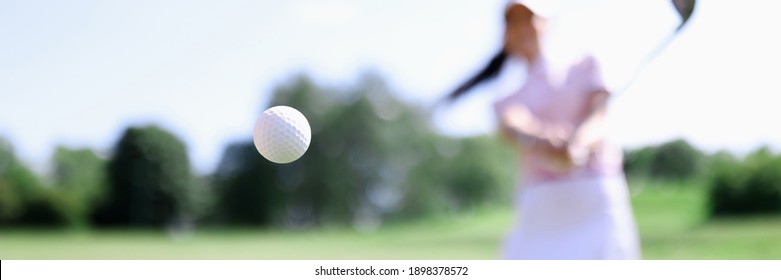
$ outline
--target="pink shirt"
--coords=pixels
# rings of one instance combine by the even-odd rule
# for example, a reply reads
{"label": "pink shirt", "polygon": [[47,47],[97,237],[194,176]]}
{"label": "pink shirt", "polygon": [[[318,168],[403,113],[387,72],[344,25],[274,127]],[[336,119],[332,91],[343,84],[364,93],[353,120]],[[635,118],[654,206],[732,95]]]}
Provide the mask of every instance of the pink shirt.
{"label": "pink shirt", "polygon": [[[535,117],[547,123],[555,123],[564,127],[570,133],[586,118],[582,113],[591,93],[599,91],[606,91],[597,63],[593,57],[588,56],[559,73],[549,69],[545,59],[541,59],[530,68],[526,83],[517,91],[507,97],[496,102],[495,107],[497,114],[509,104],[519,103],[526,106]],[[569,171],[562,171],[552,167],[551,160],[545,153],[535,152],[532,147],[521,147],[520,167],[524,183],[534,183],[574,178],[616,174],[622,174],[622,152],[619,146],[604,140],[598,148],[590,153],[585,163]]]}

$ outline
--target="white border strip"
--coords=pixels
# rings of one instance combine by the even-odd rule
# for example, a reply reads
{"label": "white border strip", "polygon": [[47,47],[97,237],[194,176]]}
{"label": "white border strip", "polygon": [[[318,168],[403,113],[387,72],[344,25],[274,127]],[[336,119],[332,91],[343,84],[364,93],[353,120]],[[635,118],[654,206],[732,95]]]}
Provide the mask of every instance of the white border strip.
{"label": "white border strip", "polygon": [[[233,280],[284,279],[498,279],[597,279],[601,280],[614,279],[626,280],[645,279],[661,280],[678,279],[729,279],[733,280],[748,279],[779,279],[781,275],[781,261],[379,261],[318,261],[314,260],[302,261],[7,261],[1,262],[0,277],[4,280],[20,280],[33,279],[52,280],[59,279],[97,280],[182,279],[193,280],[202,279],[206,280],[229,279]],[[425,275],[434,272],[434,268],[418,275],[410,272],[410,267],[438,267],[448,267],[442,275]],[[399,275],[355,275],[372,271],[376,274],[382,269],[389,271],[399,270]],[[459,267],[469,268],[458,273],[467,275],[444,275],[452,272]],[[348,275],[317,275],[321,267],[320,274],[343,273]]]}

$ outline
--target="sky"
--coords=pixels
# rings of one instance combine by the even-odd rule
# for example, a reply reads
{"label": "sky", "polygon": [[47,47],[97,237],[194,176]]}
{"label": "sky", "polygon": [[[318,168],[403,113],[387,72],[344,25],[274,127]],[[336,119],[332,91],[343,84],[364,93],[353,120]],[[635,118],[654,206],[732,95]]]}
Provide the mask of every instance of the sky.
{"label": "sky", "polygon": [[[382,1],[367,0],[223,1],[86,1],[0,1],[0,134],[11,141],[18,156],[43,171],[57,144],[75,148],[89,147],[106,155],[127,126],[157,123],[185,140],[196,172],[209,173],[215,168],[227,143],[250,139],[256,117],[264,108],[273,88],[297,73],[307,73],[324,85],[351,84],[367,68],[383,74],[402,100],[429,107],[485,62],[501,44],[503,0],[483,1],[478,0]],[[725,149],[741,154],[766,144],[781,151],[779,96],[781,85],[774,76],[781,61],[775,28],[781,26],[776,1],[700,1],[691,21],[626,91],[616,92],[611,108],[614,137],[630,148],[682,137],[706,151]],[[551,18],[546,39],[546,54],[562,59],[590,52],[599,58],[608,85],[620,89],[646,55],[679,24],[668,1],[561,0],[558,13]],[[481,87],[463,101],[433,115],[439,130],[448,135],[465,136],[493,133],[494,125],[489,106],[492,99],[517,87],[523,80],[523,67],[512,63],[496,82]]]}

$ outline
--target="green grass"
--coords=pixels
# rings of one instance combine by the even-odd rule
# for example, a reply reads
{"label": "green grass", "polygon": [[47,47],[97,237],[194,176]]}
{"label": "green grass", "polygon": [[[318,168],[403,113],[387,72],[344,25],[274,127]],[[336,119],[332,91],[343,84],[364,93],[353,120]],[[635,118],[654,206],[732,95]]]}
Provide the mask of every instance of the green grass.
{"label": "green grass", "polygon": [[680,186],[662,185],[644,182],[633,182],[633,204],[642,240],[644,258],[649,259],[781,259],[781,217],[750,217],[712,220],[707,220],[707,189],[698,183],[687,183]]}
{"label": "green grass", "polygon": [[[352,229],[320,229],[308,231],[268,231],[246,230],[220,231],[200,231],[188,236],[173,237],[165,232],[92,232],[13,230],[0,231],[0,259],[494,259],[499,257],[500,242],[509,228],[512,217],[511,211],[505,207],[493,207],[454,217],[435,217],[410,223],[389,225],[372,232],[363,232]],[[634,182],[633,187],[633,205],[641,234],[644,258],[649,259],[781,259],[781,217],[771,217],[707,221],[704,188],[696,184],[685,184],[681,186],[660,186],[649,183]]]}

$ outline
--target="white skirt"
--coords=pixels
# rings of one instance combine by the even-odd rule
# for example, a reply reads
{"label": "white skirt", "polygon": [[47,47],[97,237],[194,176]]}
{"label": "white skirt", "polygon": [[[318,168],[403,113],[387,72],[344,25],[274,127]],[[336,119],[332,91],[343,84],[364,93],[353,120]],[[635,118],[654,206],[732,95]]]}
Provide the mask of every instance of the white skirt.
{"label": "white skirt", "polygon": [[518,188],[515,202],[518,220],[504,243],[504,257],[508,259],[638,259],[640,255],[639,240],[630,202],[626,181],[623,176],[611,176],[569,180],[525,186]]}

